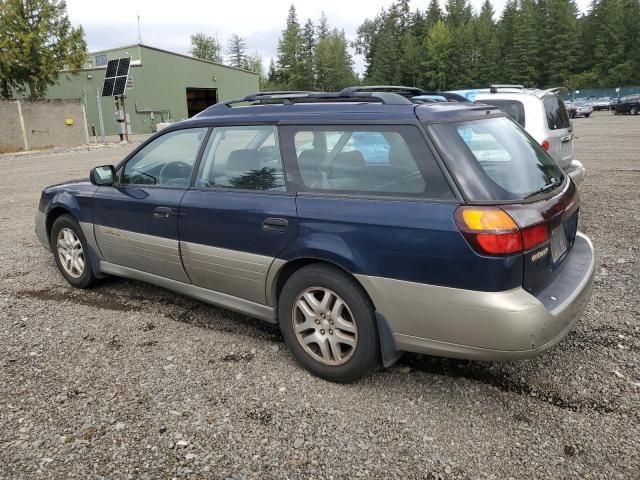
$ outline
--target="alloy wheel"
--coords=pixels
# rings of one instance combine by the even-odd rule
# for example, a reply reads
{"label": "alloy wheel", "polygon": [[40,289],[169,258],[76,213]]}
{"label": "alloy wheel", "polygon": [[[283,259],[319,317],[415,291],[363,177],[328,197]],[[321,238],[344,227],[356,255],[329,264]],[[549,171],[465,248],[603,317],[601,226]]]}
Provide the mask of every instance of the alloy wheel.
{"label": "alloy wheel", "polygon": [[348,306],[342,298],[329,288],[313,287],[305,290],[297,297],[293,306],[292,319],[294,332],[298,341],[308,355],[324,365],[341,365],[347,362],[353,355],[357,346],[358,334],[355,320]]}
{"label": "alloy wheel", "polygon": [[60,263],[67,274],[73,278],[80,278],[84,272],[85,264],[85,258],[82,244],[80,240],[72,229],[64,227],[58,232],[57,239],[57,251]]}

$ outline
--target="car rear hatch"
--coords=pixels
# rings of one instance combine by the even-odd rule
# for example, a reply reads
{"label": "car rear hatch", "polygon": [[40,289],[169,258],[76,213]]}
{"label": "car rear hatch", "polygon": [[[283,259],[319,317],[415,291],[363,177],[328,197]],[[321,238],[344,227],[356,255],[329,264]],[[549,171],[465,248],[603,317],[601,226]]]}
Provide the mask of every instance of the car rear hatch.
{"label": "car rear hatch", "polygon": [[534,139],[507,117],[487,111],[485,116],[444,122],[432,121],[425,124],[454,180],[465,198],[465,203],[456,211],[455,222],[472,249],[480,255],[509,257],[523,262],[522,287],[535,294],[553,280],[556,271],[566,258],[574,244],[578,224],[579,196],[575,185]]}

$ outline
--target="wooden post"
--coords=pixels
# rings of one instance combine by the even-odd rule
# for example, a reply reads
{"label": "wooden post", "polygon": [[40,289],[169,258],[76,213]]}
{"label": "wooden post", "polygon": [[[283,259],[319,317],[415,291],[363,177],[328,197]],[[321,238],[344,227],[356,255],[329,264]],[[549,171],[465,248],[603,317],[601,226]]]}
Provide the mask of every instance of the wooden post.
{"label": "wooden post", "polygon": [[16,102],[21,129],[25,151],[29,151],[29,146],[26,129],[25,126],[24,119],[22,111],[21,102],[22,101],[18,100]]}

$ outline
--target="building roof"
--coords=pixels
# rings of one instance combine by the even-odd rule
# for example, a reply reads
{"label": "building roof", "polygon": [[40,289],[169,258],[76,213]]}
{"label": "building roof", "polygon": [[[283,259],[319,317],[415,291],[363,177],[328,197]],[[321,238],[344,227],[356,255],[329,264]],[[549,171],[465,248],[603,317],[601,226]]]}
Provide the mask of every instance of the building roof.
{"label": "building roof", "polygon": [[[198,58],[192,56],[163,49],[141,43],[137,44],[132,44],[119,47],[88,52],[87,55],[92,56],[115,51],[136,48],[143,48],[159,52],[184,58],[195,61],[209,64],[228,69],[257,75],[257,73],[252,71],[227,65]],[[105,66],[97,67],[98,68],[105,68]]]}

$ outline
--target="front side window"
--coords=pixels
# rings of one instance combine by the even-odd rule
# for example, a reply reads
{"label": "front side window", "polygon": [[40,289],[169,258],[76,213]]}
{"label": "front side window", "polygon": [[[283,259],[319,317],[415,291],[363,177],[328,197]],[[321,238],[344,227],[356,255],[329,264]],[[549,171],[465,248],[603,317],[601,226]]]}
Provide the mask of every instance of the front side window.
{"label": "front side window", "polygon": [[554,95],[549,97],[545,98],[543,102],[547,120],[548,127],[550,130],[554,130],[570,128],[570,121],[568,113],[564,104],[561,99]]}
{"label": "front side window", "polygon": [[219,127],[214,129],[204,153],[198,174],[195,186],[199,188],[215,188],[272,191],[286,191],[284,175],[278,144],[276,140],[276,126],[245,126]]}
{"label": "front side window", "polygon": [[449,165],[471,201],[498,201],[521,200],[552,189],[562,183],[563,175],[561,170],[555,162],[538,144],[535,140],[507,117],[436,124],[430,126],[430,131]]}
{"label": "front side window", "polygon": [[433,198],[449,198],[451,194],[449,187],[418,129],[412,126],[334,127],[318,127],[300,128],[292,133],[301,185],[304,190],[363,193],[370,195],[386,195],[417,196]]}
{"label": "front side window", "polygon": [[207,128],[192,128],[170,132],[155,139],[140,150],[125,164],[120,183],[127,185],[147,185],[184,188],[189,186],[194,165],[199,151],[207,132]]}

